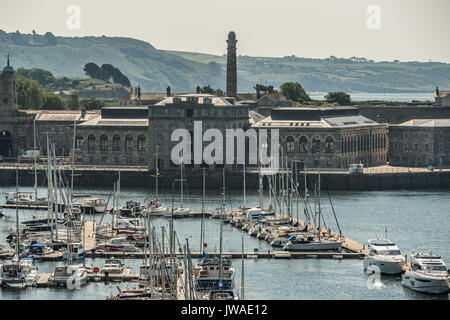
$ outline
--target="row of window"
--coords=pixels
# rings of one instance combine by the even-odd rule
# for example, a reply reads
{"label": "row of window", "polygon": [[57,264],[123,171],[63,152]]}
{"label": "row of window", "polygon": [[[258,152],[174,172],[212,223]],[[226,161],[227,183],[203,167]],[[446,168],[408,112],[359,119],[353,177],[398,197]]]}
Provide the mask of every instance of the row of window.
{"label": "row of window", "polygon": [[[341,152],[343,153],[347,153],[370,150],[371,149],[384,149],[386,146],[386,135],[381,134],[377,134],[372,136],[366,135],[347,137],[342,137]],[[292,153],[294,152],[307,153],[310,148],[312,153],[317,153],[321,152],[321,140],[318,136],[311,139],[311,145],[309,145],[308,138],[304,136],[299,137],[297,144],[294,137],[288,136],[286,139],[286,153]],[[331,136],[325,138],[324,149],[325,153],[330,153],[334,152],[335,139]]]}
{"label": "row of window", "polygon": [[[112,151],[122,151],[122,149],[125,151],[135,151],[135,146],[134,137],[131,135],[126,135],[123,144],[121,135],[117,134],[112,137]],[[106,152],[110,150],[110,144],[109,137],[105,134],[101,135],[98,144],[97,139],[94,134],[89,134],[87,141],[87,151],[96,151],[99,144],[99,150],[102,152]],[[137,139],[137,152],[145,152],[145,141],[146,139],[144,135],[139,135]],[[75,145],[77,149],[82,149],[84,141],[84,137],[81,135],[77,135],[75,141]]]}
{"label": "row of window", "polygon": [[379,134],[369,135],[365,134],[363,135],[354,136],[348,137],[342,137],[342,153],[350,153],[364,151],[386,149],[386,134]]}
{"label": "row of window", "polygon": [[[321,141],[319,137],[313,137],[311,140],[311,146],[308,146],[308,140],[306,136],[302,136],[298,139],[298,143],[295,142],[295,138],[289,135],[286,139],[286,152],[289,153],[297,152],[303,153],[307,153],[310,147],[312,153],[317,153],[321,152]],[[325,140],[325,153],[332,153],[335,141],[333,137],[329,136]]]}

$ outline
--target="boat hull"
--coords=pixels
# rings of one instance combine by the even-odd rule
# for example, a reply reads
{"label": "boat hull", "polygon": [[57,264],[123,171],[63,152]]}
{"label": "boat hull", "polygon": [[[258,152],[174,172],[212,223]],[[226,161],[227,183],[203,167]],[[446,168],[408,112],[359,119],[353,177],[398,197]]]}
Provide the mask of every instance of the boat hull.
{"label": "boat hull", "polygon": [[391,261],[376,259],[373,257],[367,256],[364,260],[364,270],[366,270],[372,266],[374,266],[378,267],[381,274],[394,275],[402,273],[404,264],[403,261]]}
{"label": "boat hull", "polygon": [[402,278],[402,285],[416,291],[424,293],[439,294],[444,294],[449,292],[449,287],[447,277],[432,277],[418,274],[410,271],[406,271]]}

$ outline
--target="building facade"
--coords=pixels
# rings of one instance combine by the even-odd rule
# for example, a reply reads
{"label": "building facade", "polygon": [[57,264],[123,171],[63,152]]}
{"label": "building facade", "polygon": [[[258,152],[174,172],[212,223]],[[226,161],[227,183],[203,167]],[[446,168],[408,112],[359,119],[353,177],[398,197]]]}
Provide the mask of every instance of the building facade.
{"label": "building facade", "polygon": [[298,161],[309,167],[348,168],[351,163],[362,163],[366,166],[386,165],[388,144],[388,126],[384,124],[379,124],[360,115],[357,108],[345,107],[322,107],[320,108],[282,108],[272,109],[270,116],[253,124],[251,128],[262,129],[279,129],[280,143],[283,155],[287,156],[287,161]]}
{"label": "building facade", "polygon": [[422,167],[433,166],[435,167],[450,166],[450,119],[414,119],[398,125],[389,125],[390,134],[389,145],[389,154],[388,161],[392,165],[415,167]]}

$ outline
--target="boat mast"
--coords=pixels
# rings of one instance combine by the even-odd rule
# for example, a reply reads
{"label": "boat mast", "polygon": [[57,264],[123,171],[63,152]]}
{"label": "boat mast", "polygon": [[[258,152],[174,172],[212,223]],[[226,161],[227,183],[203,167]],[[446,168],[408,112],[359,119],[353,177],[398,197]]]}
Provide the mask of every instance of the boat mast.
{"label": "boat mast", "polygon": [[181,193],[180,198],[180,208],[183,208],[183,171],[184,155],[182,150],[181,162],[180,171],[180,189]]}
{"label": "boat mast", "polygon": [[[47,162],[48,168],[47,172],[48,188],[48,213],[47,222],[48,224],[52,224],[53,215],[52,214],[54,201],[53,200],[53,182],[52,184],[53,178],[51,164],[50,160],[51,154],[51,150],[49,146],[49,142],[48,131],[47,134],[46,140],[47,144]],[[53,231],[53,227],[51,227],[51,239],[53,242],[54,236]]]}
{"label": "boat mast", "polygon": [[223,167],[223,189],[222,196],[223,194],[222,206],[222,210],[220,220],[220,255],[219,274],[219,282],[223,281],[222,280],[222,274],[223,270],[222,269],[223,267],[222,254],[223,230],[223,217],[225,213],[225,167]]}
{"label": "boat mast", "polygon": [[155,163],[156,173],[155,177],[156,181],[155,185],[156,187],[156,199],[158,199],[158,185],[159,175],[158,158],[158,154],[159,144],[157,144],[156,147],[156,165]]}
{"label": "boat mast", "polygon": [[204,206],[205,202],[205,169],[203,166],[202,170],[203,178],[203,185],[202,204],[202,213],[201,226],[200,245],[200,252],[202,252],[202,257],[204,253],[204,218],[205,210]]}
{"label": "boat mast", "polygon": [[241,300],[244,300],[244,237],[242,234],[242,257],[241,261],[242,265],[241,276]]}
{"label": "boat mast", "polygon": [[[21,261],[20,260],[20,254],[19,252],[20,248],[20,244],[19,225],[19,213],[18,202],[18,198],[17,196],[16,205],[16,248],[17,262]],[[18,197],[18,164],[16,167],[16,194]]]}
{"label": "boat mast", "polygon": [[246,173],[245,160],[244,158],[243,169],[243,189],[244,205],[244,209],[248,208],[247,207],[246,200]]}
{"label": "boat mast", "polygon": [[320,190],[321,192],[321,188],[320,181],[321,183],[320,168],[320,164],[319,162],[318,179],[318,215],[319,213],[318,222],[318,231],[319,233],[318,238],[319,242],[321,238],[321,225],[320,227],[321,219],[321,206],[320,199],[321,195]]}
{"label": "boat mast", "polygon": [[34,140],[33,138],[34,144],[34,187],[35,197],[35,201],[37,201],[37,168],[36,149],[36,131],[35,126],[36,116],[33,121],[33,134]]}

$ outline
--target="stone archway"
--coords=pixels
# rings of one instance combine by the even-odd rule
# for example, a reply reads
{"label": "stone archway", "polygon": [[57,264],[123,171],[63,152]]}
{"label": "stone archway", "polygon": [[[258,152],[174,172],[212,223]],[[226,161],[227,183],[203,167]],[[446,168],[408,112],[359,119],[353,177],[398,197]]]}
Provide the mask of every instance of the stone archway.
{"label": "stone archway", "polygon": [[10,157],[12,154],[12,139],[11,135],[8,131],[2,130],[4,131],[0,131],[0,156],[6,157]]}

